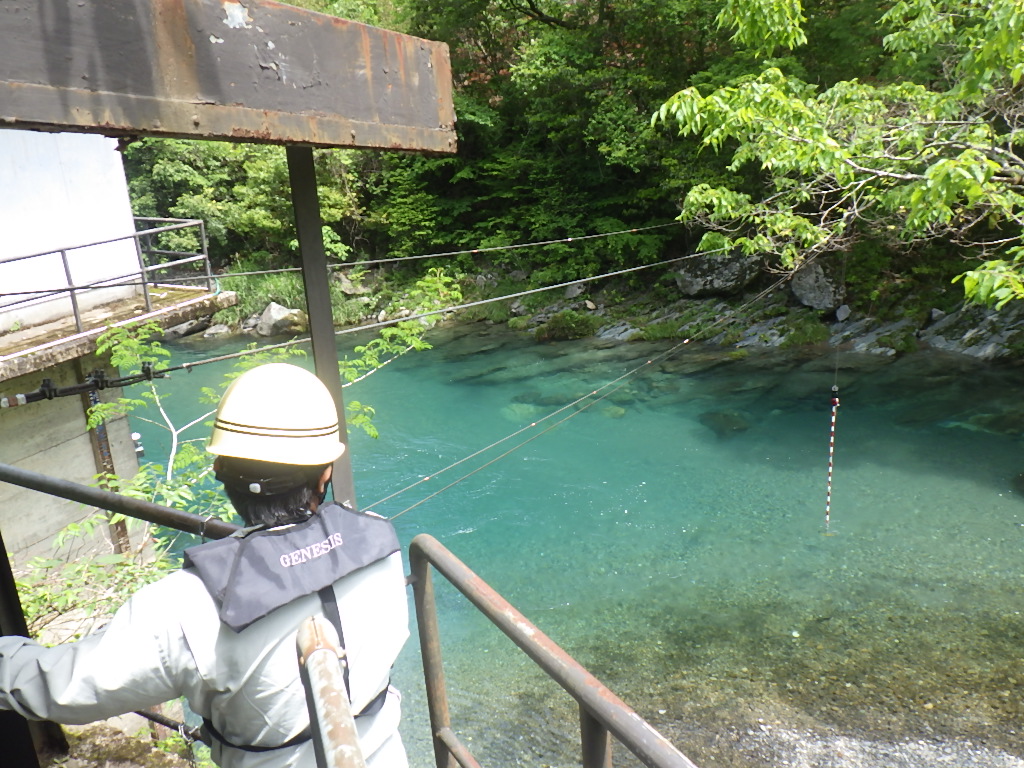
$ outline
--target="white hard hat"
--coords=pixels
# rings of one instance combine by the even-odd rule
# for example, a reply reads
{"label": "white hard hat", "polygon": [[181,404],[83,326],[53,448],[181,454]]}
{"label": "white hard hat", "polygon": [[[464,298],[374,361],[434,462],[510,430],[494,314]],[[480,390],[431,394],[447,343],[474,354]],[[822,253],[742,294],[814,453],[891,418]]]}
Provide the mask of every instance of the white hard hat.
{"label": "white hard hat", "polygon": [[323,465],[331,463],[344,452],[345,446],[340,440],[336,405],[326,386],[312,373],[295,365],[272,363],[253,368],[236,379],[224,393],[217,411],[215,424],[208,450],[215,455],[290,465]]}

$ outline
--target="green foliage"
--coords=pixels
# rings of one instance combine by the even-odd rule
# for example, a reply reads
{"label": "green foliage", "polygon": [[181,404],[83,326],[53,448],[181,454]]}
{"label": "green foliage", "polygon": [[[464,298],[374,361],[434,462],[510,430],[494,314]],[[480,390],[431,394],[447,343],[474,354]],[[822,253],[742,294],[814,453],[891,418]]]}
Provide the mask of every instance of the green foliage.
{"label": "green foliage", "polygon": [[[92,620],[111,614],[133,593],[142,586],[158,579],[179,565],[159,549],[138,553],[111,553],[65,561],[57,558],[34,558],[15,580],[30,633],[35,636],[59,619],[63,619],[61,632],[69,632],[69,639],[76,639],[87,632]],[[77,629],[66,624],[69,614],[77,621]]]}
{"label": "green foliage", "polygon": [[[140,325],[133,323],[112,327],[97,339],[97,355],[110,355],[111,364],[120,370],[123,375],[142,373],[144,363],[157,369],[169,359],[170,354],[155,338],[163,337],[163,330],[157,321],[148,321]],[[156,392],[150,381],[150,386],[145,388],[135,398],[123,397],[114,402],[100,402],[90,408],[87,415],[87,428],[92,429],[109,419],[125,414],[141,406],[158,401]]]}
{"label": "green foliage", "polygon": [[878,338],[878,344],[892,349],[896,352],[901,354],[913,352],[918,349],[918,344],[914,329],[908,329],[901,333],[884,335]]}
{"label": "green foliage", "polygon": [[[1002,252],[1011,258],[990,262],[964,283],[969,297],[997,302],[1021,294],[1012,276],[1024,224],[1024,160],[1018,152],[1020,133],[1013,91],[1024,71],[1024,46],[1020,45],[1024,8],[1014,0],[985,3],[974,0],[911,0],[896,3],[880,20],[892,30],[884,42],[890,54],[919,61],[939,57],[946,78],[923,84],[904,79],[875,85],[848,79],[821,90],[773,66],[754,76],[742,77],[705,95],[693,87],[680,90],[659,109],[651,122],[668,121],[712,150],[731,153],[730,170],[754,169],[764,177],[765,189],[759,192],[709,184],[696,185],[685,197],[682,218],[710,230],[701,247],[726,245],[747,252],[773,255],[782,266],[791,268],[813,254],[844,251],[865,237],[892,249],[944,237],[983,252]],[[795,44],[793,6],[786,0],[766,0],[754,6],[727,6],[730,22],[746,41],[770,28],[786,46]]]}
{"label": "green foliage", "polygon": [[[431,348],[424,338],[425,329],[436,322],[438,316],[411,320],[404,320],[382,328],[377,337],[353,349],[354,357],[345,356],[339,363],[341,379],[345,385],[354,384],[407,352]],[[431,268],[415,285],[406,296],[406,301],[414,308],[413,313],[420,314],[439,311],[461,302],[462,295],[457,279],[447,274],[441,268]],[[363,425],[373,413],[372,409],[360,406],[364,410],[349,415],[356,424]]]}
{"label": "green foliage", "polygon": [[[123,155],[135,214],[145,216],[193,218],[205,220],[211,258],[218,264],[225,264],[237,257],[254,258],[264,266],[285,264],[296,261],[297,247],[285,150],[271,145],[147,138],[129,145]],[[318,151],[314,156],[327,252],[341,259],[348,255],[351,242],[359,236],[358,188],[358,156],[349,150]],[[199,243],[178,243],[193,251]]]}
{"label": "green foliage", "polygon": [[1008,251],[1008,255],[1012,256],[1011,260],[993,260],[985,262],[978,269],[970,270],[954,279],[964,281],[965,293],[981,303],[994,305],[998,310],[1011,300],[1024,297],[1024,269],[1021,264],[1024,259],[1024,249],[1018,247]]}
{"label": "green foliage", "polygon": [[679,319],[675,319],[651,323],[645,326],[643,333],[644,340],[653,341],[681,338],[685,336],[683,332],[683,321]]}
{"label": "green foliage", "polygon": [[[74,639],[88,632],[93,620],[112,614],[137,588],[161,577],[179,565],[167,553],[170,540],[155,541],[148,536],[149,525],[116,513],[96,512],[83,520],[69,525],[59,533],[54,542],[54,549],[58,551],[76,540],[99,540],[100,532],[112,525],[125,525],[142,544],[134,551],[112,552],[67,560],[56,557],[32,559],[17,577],[18,591],[31,634],[35,636],[60,619],[62,632]],[[111,476],[104,475],[97,478],[106,489],[133,495]]]}
{"label": "green foliage", "polygon": [[816,314],[808,310],[797,310],[790,313],[784,324],[785,337],[780,345],[781,348],[789,348],[822,343],[828,340],[830,333],[828,327],[824,325]]}
{"label": "green foliage", "polygon": [[545,323],[536,329],[535,336],[538,341],[555,341],[579,339],[593,335],[600,326],[600,319],[592,315],[584,314],[567,308],[555,314]]}
{"label": "green foliage", "polygon": [[[215,316],[216,322],[237,325],[248,318],[263,311],[270,302],[293,308],[306,309],[306,298],[301,271],[271,274],[243,274],[221,278],[220,283],[224,289],[236,292],[238,299],[235,305],[219,310]],[[332,321],[335,326],[350,326],[362,319],[368,312],[366,305],[346,295],[339,281],[333,279],[328,283],[332,312]],[[252,257],[238,260],[233,269],[240,273],[261,271],[270,266],[262,260]]]}
{"label": "green foliage", "polygon": [[771,54],[777,46],[791,49],[808,42],[802,26],[806,20],[800,0],[725,0],[717,19],[719,26],[734,29],[733,40],[757,53]]}
{"label": "green foliage", "polygon": [[[406,255],[499,247],[629,229],[670,220],[675,214],[675,202],[688,177],[675,173],[683,163],[666,159],[666,139],[644,120],[674,82],[706,66],[706,57],[723,39],[715,30],[713,10],[695,0],[632,0],[614,8],[555,3],[435,2],[412,1],[408,4],[409,31],[450,44],[454,71],[463,73],[455,84],[460,153],[454,157],[381,156],[367,178],[367,229],[379,252]],[[658,260],[680,230],[658,230],[488,253],[494,265],[507,272],[525,270],[534,285],[577,279],[611,267]],[[478,255],[456,256],[458,269],[474,269]],[[707,170],[692,163],[686,171],[706,179]]]}

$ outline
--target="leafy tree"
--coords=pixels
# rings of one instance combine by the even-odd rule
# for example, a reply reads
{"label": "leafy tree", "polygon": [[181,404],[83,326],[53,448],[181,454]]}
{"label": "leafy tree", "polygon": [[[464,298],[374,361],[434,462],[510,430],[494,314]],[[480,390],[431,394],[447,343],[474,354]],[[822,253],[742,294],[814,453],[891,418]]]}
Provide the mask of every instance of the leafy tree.
{"label": "leafy tree", "polygon": [[[646,118],[673,84],[706,67],[712,51],[724,41],[706,4],[690,0],[633,0],[623,3],[569,4],[543,1],[485,0],[409,1],[405,31],[447,42],[452,50],[459,137],[459,155],[444,158],[382,156],[369,185],[365,207],[369,224],[389,252],[425,253],[498,246],[662,223],[674,217],[682,184],[720,171],[721,163],[694,164],[666,158],[665,137],[648,127]],[[606,268],[662,258],[672,236],[659,232],[490,254],[488,258],[506,269],[527,271],[535,283],[578,278]]]}
{"label": "leafy tree", "polygon": [[[193,218],[205,220],[212,259],[221,266],[241,257],[251,265],[265,268],[298,262],[298,252],[286,159],[283,147],[222,142],[148,138],[129,145],[123,153],[135,215],[143,216]],[[317,151],[315,159],[326,245],[335,257],[344,258],[360,236],[357,174],[351,170],[359,155],[347,150]],[[199,246],[198,242],[175,243],[191,250]]]}
{"label": "leafy tree", "polygon": [[[881,16],[885,49],[893,65],[906,74],[892,82],[840,81],[823,89],[772,65],[757,75],[739,78],[704,95],[697,87],[684,88],[662,105],[651,122],[674,122],[682,135],[698,137],[703,147],[731,154],[731,171],[755,170],[763,178],[765,193],[756,194],[727,185],[697,184],[686,193],[682,218],[707,229],[702,248],[732,248],[767,255],[789,269],[817,255],[844,252],[865,238],[897,249],[944,239],[985,262],[963,276],[968,296],[1000,304],[1024,294],[1020,275],[1024,258],[1024,166],[1020,80],[1024,72],[1024,6],[1017,0],[900,0]],[[734,31],[734,39],[766,56],[778,47],[794,48],[805,40],[803,10],[797,0],[758,0],[749,3],[727,2],[718,21]]]}

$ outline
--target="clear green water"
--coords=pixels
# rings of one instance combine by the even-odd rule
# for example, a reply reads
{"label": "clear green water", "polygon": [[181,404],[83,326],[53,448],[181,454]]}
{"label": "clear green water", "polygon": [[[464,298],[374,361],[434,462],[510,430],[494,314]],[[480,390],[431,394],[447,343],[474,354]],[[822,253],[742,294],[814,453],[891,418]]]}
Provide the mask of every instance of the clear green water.
{"label": "clear green water", "polygon": [[[781,765],[766,746],[772,733],[797,732],[839,741],[855,737],[878,744],[927,743],[951,759],[879,760],[880,765],[963,765],[955,755],[964,743],[991,750],[987,765],[1023,765],[1021,685],[1024,681],[1021,553],[1024,536],[1022,371],[921,354],[892,363],[848,357],[794,358],[779,352],[733,360],[721,351],[686,348],[682,354],[644,368],[612,396],[573,417],[396,519],[403,543],[422,531],[436,537],[703,767]],[[373,509],[391,517],[541,431],[536,428],[438,477],[438,471],[633,369],[665,347],[579,342],[540,346],[482,327],[437,333],[434,350],[405,357],[345,393],[376,408],[380,439],[351,436],[357,498],[364,507],[425,477],[431,479]],[[441,588],[442,629],[454,722],[485,765],[573,765],[578,754],[575,703],[536,673],[456,595]],[[394,674],[407,696],[405,735],[415,768],[432,765],[415,638]],[[224,373],[208,366],[170,381],[177,418],[192,418],[191,391]],[[831,385],[840,384],[830,536],[824,528]],[[177,359],[207,357],[224,349],[182,344]],[[791,765],[845,765],[834,755]],[[156,455],[158,439],[146,429],[149,456]]]}

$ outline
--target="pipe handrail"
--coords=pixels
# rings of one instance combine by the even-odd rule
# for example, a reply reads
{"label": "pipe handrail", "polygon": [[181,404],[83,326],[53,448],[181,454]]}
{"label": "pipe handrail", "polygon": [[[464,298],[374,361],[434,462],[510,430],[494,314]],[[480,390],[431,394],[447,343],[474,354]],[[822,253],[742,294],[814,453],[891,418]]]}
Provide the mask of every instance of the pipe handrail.
{"label": "pipe handrail", "polygon": [[6,482],[40,492],[125,515],[210,539],[219,539],[229,536],[241,528],[237,525],[211,516],[206,517],[178,510],[148,501],[124,496],[113,492],[53,477],[11,465],[0,463],[0,481]]}
{"label": "pipe handrail", "polygon": [[297,654],[301,678],[304,686],[310,718],[310,728],[317,768],[367,768],[358,739],[358,733],[345,683],[344,666],[348,664],[347,652],[339,640],[338,633],[328,620],[313,615],[302,622],[296,636]]}
{"label": "pipe handrail", "polygon": [[[118,275],[103,278],[89,283],[77,284],[69,282],[65,288],[40,288],[36,290],[15,292],[11,293],[6,292],[2,294],[7,296],[20,294],[31,295],[37,298],[42,296],[49,297],[59,295],[63,293],[87,290],[95,288],[113,288],[141,284],[136,282],[119,282],[143,272],[147,273],[156,272],[185,264],[208,261],[202,254],[196,254],[183,259],[151,266],[147,266],[142,269]],[[177,278],[172,278],[172,281],[181,282],[188,280],[207,280],[207,274],[197,274],[192,276]],[[159,285],[159,283],[150,283],[150,285]]]}
{"label": "pipe handrail", "polygon": [[161,219],[146,217],[135,217],[134,221],[170,221],[176,223],[165,226],[147,229],[117,237],[35,253],[5,258],[0,259],[0,264],[2,264],[49,255],[56,255],[63,251],[77,250],[136,238],[140,236],[145,236],[202,225],[204,221],[197,219]]}
{"label": "pipe handrail", "polygon": [[[452,730],[440,650],[440,639],[432,583],[432,567],[438,571],[533,661],[578,702],[580,710],[581,743],[584,768],[612,768],[610,734],[650,768],[698,768],[694,763],[431,535],[419,533],[410,544],[409,557],[413,573],[412,580],[437,768],[479,768],[476,761]],[[205,517],[6,464],[0,463],[0,481],[213,539],[225,538],[241,527],[212,516]]]}
{"label": "pipe handrail", "polygon": [[[153,309],[150,288],[159,284],[149,275],[192,264],[204,263],[205,269],[200,267],[196,275],[187,279],[205,282],[207,291],[212,291],[214,283],[209,259],[204,222],[196,219],[144,219],[136,218],[135,222],[171,222],[165,226],[139,230],[124,236],[22,256],[0,258],[0,266],[35,258],[60,257],[67,286],[62,288],[41,287],[34,289],[0,293],[4,297],[24,296],[18,300],[4,302],[0,307],[0,311],[9,311],[56,301],[70,299],[77,331],[84,331],[78,293],[142,285],[136,292],[142,295],[147,313]],[[133,242],[138,269],[122,274],[105,277],[80,285],[74,281],[68,256],[69,252],[122,241]],[[200,252],[162,251],[154,247],[153,236],[161,233],[197,227],[201,246]],[[168,254],[180,257],[165,263],[147,264],[146,260],[158,260]]]}
{"label": "pipe handrail", "polygon": [[434,567],[480,611],[579,703],[581,714],[581,734],[584,768],[611,767],[611,753],[608,732],[650,768],[698,768],[695,764],[447,549],[429,534],[419,534],[412,541],[409,552],[431,722],[437,768],[453,768],[448,756],[455,757],[460,765],[467,765],[456,757],[450,720],[441,659],[430,567]]}

